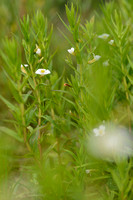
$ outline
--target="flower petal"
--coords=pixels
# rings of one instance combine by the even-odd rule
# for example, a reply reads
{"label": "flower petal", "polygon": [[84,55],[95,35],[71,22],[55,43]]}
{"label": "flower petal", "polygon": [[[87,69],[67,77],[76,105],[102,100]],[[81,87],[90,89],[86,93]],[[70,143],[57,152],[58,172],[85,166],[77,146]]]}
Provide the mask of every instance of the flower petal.
{"label": "flower petal", "polygon": [[41,75],[46,75],[51,73],[49,70],[45,69],[39,69],[34,73]]}
{"label": "flower petal", "polygon": [[104,125],[100,125],[99,128],[101,130],[105,131],[105,126]]}
{"label": "flower petal", "polygon": [[70,54],[74,55],[74,48],[72,46],[72,48],[67,50]]}
{"label": "flower petal", "polygon": [[103,34],[98,36],[98,38],[106,40],[104,39],[107,39],[109,36],[109,34],[105,33]]}

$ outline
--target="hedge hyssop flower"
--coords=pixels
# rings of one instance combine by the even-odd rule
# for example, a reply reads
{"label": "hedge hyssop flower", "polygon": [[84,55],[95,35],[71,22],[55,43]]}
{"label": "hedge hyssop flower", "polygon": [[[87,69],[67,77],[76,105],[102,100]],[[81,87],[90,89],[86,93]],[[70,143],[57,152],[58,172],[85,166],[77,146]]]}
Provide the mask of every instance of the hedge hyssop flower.
{"label": "hedge hyssop flower", "polygon": [[96,137],[97,136],[103,136],[105,133],[105,126],[104,125],[100,125],[99,128],[97,128],[93,129],[93,131]]}
{"label": "hedge hyssop flower", "polygon": [[36,54],[40,56],[41,54],[41,49],[37,46],[39,45],[36,45],[36,49],[35,50]]}
{"label": "hedge hyssop flower", "polygon": [[38,69],[35,73],[40,75],[43,76],[51,73],[49,70],[45,69]]}
{"label": "hedge hyssop flower", "polygon": [[72,46],[72,48],[67,50],[70,54],[75,55],[74,49],[75,50]]}
{"label": "hedge hyssop flower", "polygon": [[98,38],[106,40],[109,36],[109,34],[105,33],[103,34],[98,36]]}
{"label": "hedge hyssop flower", "polygon": [[89,171],[91,170],[87,169],[85,170],[86,174],[89,174],[91,172]]}
{"label": "hedge hyssop flower", "polygon": [[[116,158],[120,159],[127,158],[127,157],[132,155],[133,154],[132,149],[132,138],[131,136],[126,129],[127,128],[121,127],[118,126],[118,127],[111,123],[112,124],[107,123],[109,124],[106,127],[106,132],[105,130],[105,126],[103,125],[102,124],[99,128],[92,130],[95,132],[95,136],[93,135],[90,137],[89,138],[88,148],[91,154],[92,152],[93,156],[110,161],[112,161],[116,159]],[[94,137],[96,136],[103,136],[101,137]],[[101,130],[101,134],[100,132]]]}
{"label": "hedge hyssop flower", "polygon": [[94,58],[92,60],[88,61],[88,64],[91,64],[99,60],[101,57],[100,55],[95,55],[93,52],[93,56]]}
{"label": "hedge hyssop flower", "polygon": [[26,69],[25,71],[25,67],[28,67],[28,64],[23,64],[25,65],[21,64],[21,71],[26,74],[27,74]]}
{"label": "hedge hyssop flower", "polygon": [[103,66],[109,66],[109,59],[107,60],[104,62],[103,61]]}
{"label": "hedge hyssop flower", "polygon": [[111,45],[115,44],[114,43],[114,40],[110,40],[108,43]]}

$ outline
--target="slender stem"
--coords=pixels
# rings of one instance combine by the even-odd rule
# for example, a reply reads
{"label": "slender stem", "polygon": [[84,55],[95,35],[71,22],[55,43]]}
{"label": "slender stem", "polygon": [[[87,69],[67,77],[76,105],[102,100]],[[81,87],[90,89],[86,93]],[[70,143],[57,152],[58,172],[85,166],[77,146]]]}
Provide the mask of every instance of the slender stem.
{"label": "slender stem", "polygon": [[[40,161],[35,157],[35,156],[29,143],[27,140],[27,134],[25,121],[24,114],[24,105],[22,102],[20,105],[22,120],[23,129],[24,137],[24,141],[28,150],[31,154],[33,154],[34,159],[38,165],[39,167],[40,169],[41,167]],[[21,92],[20,93],[21,95]]]}
{"label": "slender stem", "polygon": [[[38,109],[38,127],[40,127],[41,123],[41,109],[40,105],[41,107],[40,93],[38,90],[36,90],[37,83],[36,82],[33,70],[32,65],[30,65],[30,67],[31,71],[34,84],[35,88],[35,91],[37,98],[39,106],[38,104],[39,108]],[[42,159],[42,149],[40,140],[41,138],[41,132],[39,128],[38,142],[38,147],[40,154],[40,159]]]}
{"label": "slender stem", "polygon": [[[123,76],[123,83],[124,85],[126,98],[128,102],[127,107],[128,119],[129,129],[129,133],[131,133],[131,114],[129,102],[129,98],[128,87],[127,83],[126,78],[127,77]],[[124,72],[124,67],[122,59],[122,49],[120,45],[121,62],[121,67],[123,74]]]}
{"label": "slender stem", "polygon": [[57,147],[58,157],[59,165],[61,165],[61,161],[60,150],[60,138],[58,136],[57,141]]}
{"label": "slender stem", "polygon": [[[58,137],[56,138],[57,142],[57,146],[58,160],[60,165],[61,165],[61,161],[60,150],[60,138]],[[51,108],[51,115],[53,120],[55,120],[55,116],[53,108]]]}
{"label": "slender stem", "polygon": [[20,105],[21,114],[22,120],[23,131],[24,137],[24,141],[26,145],[28,150],[31,152],[31,148],[27,140],[27,134],[25,121],[24,114],[24,105],[22,102]]}
{"label": "slender stem", "polygon": [[[131,133],[131,114],[130,107],[128,104],[127,106],[128,119],[129,127],[129,133]],[[129,97],[127,84],[125,76],[123,77],[123,81],[125,89],[126,93],[125,91],[127,101],[129,102]]]}
{"label": "slender stem", "polygon": [[[27,133],[25,119],[25,115],[24,117],[25,113],[24,103],[22,103],[24,102],[20,103],[21,116],[22,120],[23,133],[24,139],[25,144],[28,150],[33,156],[33,157],[40,169],[42,169],[42,167],[40,162],[41,161],[37,159],[29,143],[27,139]],[[19,85],[18,89],[20,97],[22,97],[22,94],[21,89],[22,89],[19,81],[18,83],[18,87]]]}
{"label": "slender stem", "polygon": [[[40,106],[41,106],[40,94],[39,92],[38,97],[39,108],[38,119],[38,125],[40,128],[41,124],[41,110]],[[39,128],[38,144],[38,146],[40,154],[40,158],[42,159],[42,151],[41,142],[40,144],[41,140],[40,142],[41,138],[41,132]]]}
{"label": "slender stem", "polygon": [[[31,152],[32,151],[30,146],[27,140],[27,133],[26,129],[25,116],[24,118],[25,111],[24,104],[22,101],[20,104],[21,117],[22,121],[23,135],[24,133],[23,137],[24,135],[24,141],[26,145],[28,150]],[[18,91],[21,98],[22,98],[21,86],[19,80],[18,82]]]}

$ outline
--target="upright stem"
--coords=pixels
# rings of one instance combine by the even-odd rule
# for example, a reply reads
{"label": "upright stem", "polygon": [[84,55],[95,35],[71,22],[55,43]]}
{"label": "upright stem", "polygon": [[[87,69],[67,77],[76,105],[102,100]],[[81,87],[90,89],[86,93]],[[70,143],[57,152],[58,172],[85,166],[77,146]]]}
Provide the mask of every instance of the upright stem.
{"label": "upright stem", "polygon": [[59,165],[61,165],[61,161],[60,150],[60,138],[58,136],[57,141],[57,147],[58,157]]}
{"label": "upright stem", "polygon": [[[57,142],[57,146],[58,160],[60,165],[61,165],[61,161],[60,150],[60,138],[58,137],[56,138]],[[51,115],[53,120],[55,120],[55,116],[53,108],[51,108]]]}
{"label": "upright stem", "polygon": [[[126,78],[127,77],[123,76],[123,83],[124,85],[126,98],[129,104],[129,96],[127,83]],[[130,106],[131,105],[127,104],[127,108],[128,118],[129,129],[129,133],[131,133],[131,115]],[[120,45],[121,62],[121,67],[123,74],[124,72],[124,67],[122,59],[122,49]]]}
{"label": "upright stem", "polygon": [[[24,116],[25,112],[24,103],[22,103],[24,102],[20,103],[21,116],[22,122],[23,131],[24,137],[24,141],[28,150],[33,156],[33,157],[40,169],[41,169],[41,164],[39,160],[38,160],[34,154],[30,145],[27,139],[27,133],[26,128],[25,117]],[[18,83],[19,87],[19,93],[20,97],[22,97],[22,93],[20,87],[21,89],[20,84],[21,83]]]}
{"label": "upright stem", "polygon": [[[28,150],[31,152],[32,151],[30,146],[27,140],[27,135],[26,126],[24,114],[25,114],[24,104],[22,101],[20,104],[21,117],[22,121],[22,125],[24,137],[24,141],[26,145]],[[20,83],[18,80],[18,90],[20,97],[22,97],[21,86],[20,87]]]}
{"label": "upright stem", "polygon": [[[129,127],[129,133],[131,133],[131,113],[129,103],[127,106],[128,119]],[[126,93],[125,91],[127,101],[129,102],[129,97],[127,84],[125,76],[123,77],[123,81],[125,89]]]}
{"label": "upright stem", "polygon": [[24,114],[24,105],[22,102],[20,105],[21,114],[22,122],[24,137],[24,141],[26,145],[28,150],[30,151],[28,152],[31,152],[31,148],[27,140],[27,134],[25,121]]}
{"label": "upright stem", "polygon": [[[36,82],[33,70],[32,65],[30,65],[32,76],[35,88],[35,92],[36,94],[39,106],[38,109],[38,127],[40,127],[41,123],[41,110],[40,105],[41,107],[40,93],[38,90],[36,90],[37,83]],[[38,142],[38,147],[40,154],[40,159],[42,159],[42,149],[40,140],[41,138],[41,132],[39,128]]]}
{"label": "upright stem", "polygon": [[[38,119],[38,127],[42,126],[41,125],[41,110],[40,105],[41,107],[40,93],[38,93],[38,100],[39,106]],[[38,146],[40,154],[40,158],[42,159],[42,151],[41,142],[40,144],[41,140],[40,142],[41,138],[41,132],[39,128],[38,142]]]}

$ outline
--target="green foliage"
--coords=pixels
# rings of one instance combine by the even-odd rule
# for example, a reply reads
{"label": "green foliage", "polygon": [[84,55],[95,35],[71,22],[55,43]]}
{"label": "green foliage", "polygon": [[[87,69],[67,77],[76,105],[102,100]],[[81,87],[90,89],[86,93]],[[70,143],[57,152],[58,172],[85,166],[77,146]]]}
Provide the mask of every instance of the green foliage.
{"label": "green foliage", "polygon": [[1,132],[5,133],[14,138],[20,142],[24,141],[23,140],[16,132],[8,128],[4,127],[1,126],[0,128]]}
{"label": "green foliage", "polygon": [[[11,188],[6,191],[10,194],[11,199],[22,199],[57,200],[61,199],[74,200],[117,200],[133,200],[133,168],[132,149],[126,145],[128,156],[123,156],[126,150],[122,149],[122,157],[121,154],[121,146],[119,146],[118,137],[108,143],[105,134],[105,139],[99,136],[94,138],[96,143],[92,143],[93,149],[96,146],[99,151],[93,154],[89,149],[91,145],[89,142],[98,130],[100,135],[102,131],[95,128],[100,125],[106,127],[111,123],[118,127],[125,126],[130,134],[132,134],[132,116],[133,82],[132,37],[132,22],[133,18],[132,13],[129,20],[130,3],[123,0],[121,5],[111,2],[101,6],[102,14],[90,17],[90,19],[83,22],[82,17],[73,3],[69,6],[65,6],[66,9],[67,23],[59,15],[59,18],[70,35],[61,31],[62,34],[70,46],[65,59],[64,63],[70,71],[68,76],[63,72],[60,76],[53,66],[55,53],[51,46],[52,40],[53,26],[49,26],[49,21],[44,17],[41,11],[37,11],[32,17],[30,15],[24,16],[19,25],[23,37],[14,37],[11,39],[4,39],[1,51],[1,56],[3,60],[3,69],[5,76],[9,82],[9,86],[13,99],[12,103],[0,94],[0,98],[7,107],[11,111],[13,120],[7,120],[11,125],[0,126],[0,132],[15,139],[19,144],[18,152],[15,153],[17,162],[16,171],[16,178],[7,178],[6,185],[11,184]],[[120,143],[123,136],[122,129],[120,129],[121,134]],[[0,175],[1,175],[4,170],[0,168]],[[3,198],[4,194],[0,192],[0,197]],[[105,152],[101,156],[97,156],[103,151]],[[0,183],[3,187],[4,184],[3,179]],[[21,189],[22,181],[25,189]],[[6,167],[9,162],[5,159]],[[116,129],[115,135],[119,134]],[[40,70],[38,75],[36,70]],[[132,137],[128,139],[132,141]],[[117,143],[118,147],[114,147]]]}

